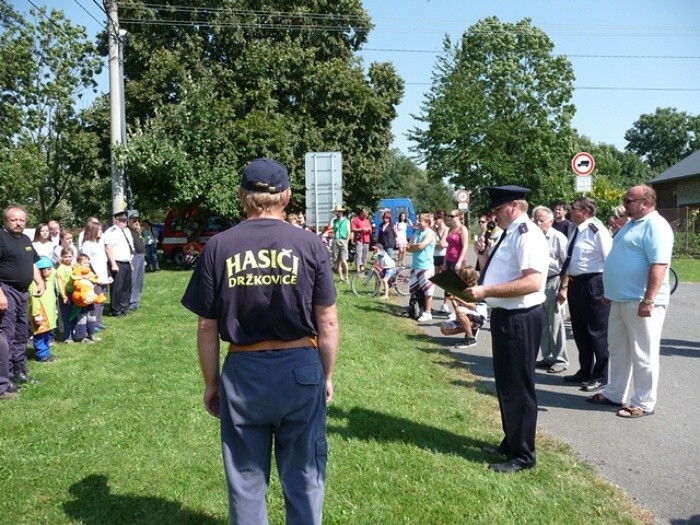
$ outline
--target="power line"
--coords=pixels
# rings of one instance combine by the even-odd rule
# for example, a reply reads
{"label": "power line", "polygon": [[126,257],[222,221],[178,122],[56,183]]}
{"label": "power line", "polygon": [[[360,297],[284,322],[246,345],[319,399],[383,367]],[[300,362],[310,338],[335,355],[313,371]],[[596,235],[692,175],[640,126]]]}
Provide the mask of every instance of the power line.
{"label": "power line", "polygon": [[99,20],[89,11],[87,9],[84,5],[81,4],[79,0],[74,0],[75,3],[96,22],[101,25],[103,23]]}
{"label": "power line", "polygon": [[[612,91],[641,91],[686,92],[700,92],[700,88],[678,88],[656,87],[629,87],[585,86],[575,86],[573,90],[589,90]],[[434,84],[427,82],[406,82],[403,84],[413,86],[431,86]]]}
{"label": "power line", "polygon": [[[159,4],[155,3],[138,4],[126,1],[120,4],[125,7],[140,8],[144,7],[156,12],[165,10],[168,14],[183,13],[204,15],[208,14],[217,15],[277,16],[295,19],[352,22],[366,22],[366,17],[358,15],[327,13],[239,9],[228,7],[215,7]],[[700,35],[700,27],[666,26],[597,25],[571,24],[551,24],[546,27],[553,27],[556,32],[579,35],[614,36],[636,34],[647,36],[680,36],[695,37]],[[418,25],[418,29],[412,28],[411,32],[425,32],[420,30],[430,25],[434,25],[440,32],[444,33],[445,25],[458,25],[462,28],[470,22],[452,19],[448,20],[382,18],[376,20],[401,25]],[[536,31],[543,31],[538,27],[533,26],[530,31],[500,31],[488,30],[483,33],[527,34]],[[502,27],[499,22],[490,23],[482,22],[482,26]],[[201,24],[206,20],[188,21]],[[360,29],[370,30],[375,28],[364,26]],[[405,28],[395,30],[406,32]],[[382,32],[390,32],[383,28]]]}
{"label": "power line", "polygon": [[[574,58],[604,58],[627,59],[700,59],[700,56],[682,56],[660,55],[614,55],[592,54],[572,54],[562,53],[554,56],[562,56]],[[362,48],[362,51],[377,52],[413,53],[420,54],[441,54],[443,50],[402,49],[396,48]]]}

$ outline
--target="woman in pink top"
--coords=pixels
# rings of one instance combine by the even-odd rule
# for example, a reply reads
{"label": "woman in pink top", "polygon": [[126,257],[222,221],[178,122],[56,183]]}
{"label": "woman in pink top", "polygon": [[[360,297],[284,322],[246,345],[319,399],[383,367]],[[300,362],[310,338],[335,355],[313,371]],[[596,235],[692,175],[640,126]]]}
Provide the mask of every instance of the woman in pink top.
{"label": "woman in pink top", "polygon": [[445,263],[447,268],[450,268],[456,271],[466,264],[467,251],[468,247],[469,233],[467,228],[462,221],[463,214],[458,210],[452,210],[448,216],[450,228],[447,238],[447,249]]}

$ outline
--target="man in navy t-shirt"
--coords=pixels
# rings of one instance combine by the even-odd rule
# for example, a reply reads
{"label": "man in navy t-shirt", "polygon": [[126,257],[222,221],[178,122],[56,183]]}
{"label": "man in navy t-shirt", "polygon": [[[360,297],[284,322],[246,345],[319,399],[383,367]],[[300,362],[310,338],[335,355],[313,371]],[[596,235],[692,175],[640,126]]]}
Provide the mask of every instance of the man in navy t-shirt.
{"label": "man in navy t-shirt", "polygon": [[[248,219],[208,240],[182,300],[184,306],[199,316],[197,342],[200,363],[205,383],[204,402],[207,412],[220,418],[224,463],[228,486],[231,523],[267,523],[266,494],[270,471],[272,443],[274,439],[276,459],[289,523],[321,523],[327,451],[326,430],[326,405],[333,396],[332,375],[339,342],[335,287],[328,253],[321,240],[314,234],[286,223],[282,216],[291,196],[287,168],[275,161],[263,158],[252,161],[243,172],[239,195]],[[220,339],[228,343],[228,354],[220,372],[219,367]]]}
{"label": "man in navy t-shirt", "polygon": [[18,206],[9,206],[4,213],[4,228],[0,230],[0,400],[9,399],[19,391],[19,384],[33,382],[28,375],[26,348],[29,335],[28,315],[29,295],[28,289],[33,280],[36,284],[36,295],[42,295],[44,291],[44,282],[35,263],[39,258],[30,240],[23,232],[26,224],[27,215],[25,210]]}

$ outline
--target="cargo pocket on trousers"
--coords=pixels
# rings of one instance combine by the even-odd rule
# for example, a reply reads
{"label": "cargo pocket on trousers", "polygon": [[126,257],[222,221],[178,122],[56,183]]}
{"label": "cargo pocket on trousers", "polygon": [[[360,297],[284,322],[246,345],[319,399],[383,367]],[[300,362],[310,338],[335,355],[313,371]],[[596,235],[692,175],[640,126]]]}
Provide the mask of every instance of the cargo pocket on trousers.
{"label": "cargo pocket on trousers", "polygon": [[316,440],[316,455],[317,473],[318,471],[317,480],[318,483],[321,487],[325,482],[326,474],[326,470],[328,451],[328,445],[326,437],[321,437]]}
{"label": "cargo pocket on trousers", "polygon": [[298,367],[293,370],[293,372],[297,383],[301,385],[319,385],[324,381],[324,377],[322,368],[320,364],[310,364]]}

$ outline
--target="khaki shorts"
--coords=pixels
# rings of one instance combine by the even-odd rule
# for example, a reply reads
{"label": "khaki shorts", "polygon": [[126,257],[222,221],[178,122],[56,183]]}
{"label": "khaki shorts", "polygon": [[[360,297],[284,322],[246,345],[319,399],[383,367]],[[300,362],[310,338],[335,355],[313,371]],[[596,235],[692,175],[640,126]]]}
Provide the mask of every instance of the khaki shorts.
{"label": "khaki shorts", "polygon": [[332,252],[333,260],[336,261],[340,260],[343,261],[347,261],[349,256],[348,247],[348,239],[336,239],[334,238],[332,242]]}

